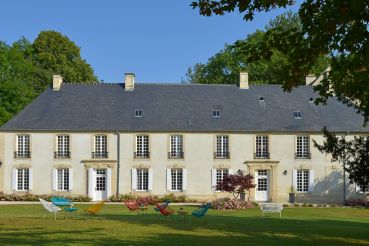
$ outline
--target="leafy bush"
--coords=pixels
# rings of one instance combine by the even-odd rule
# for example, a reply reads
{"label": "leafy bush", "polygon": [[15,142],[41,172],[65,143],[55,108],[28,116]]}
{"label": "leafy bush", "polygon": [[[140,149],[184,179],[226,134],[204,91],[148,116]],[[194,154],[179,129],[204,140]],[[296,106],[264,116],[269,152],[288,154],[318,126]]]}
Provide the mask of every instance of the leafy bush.
{"label": "leafy bush", "polygon": [[364,199],[349,199],[351,200],[346,200],[345,205],[348,206],[358,206],[369,207],[369,201]]}
{"label": "leafy bush", "polygon": [[212,202],[212,208],[218,210],[240,210],[244,209],[253,208],[254,206],[255,205],[251,202],[247,201],[241,201],[235,198],[231,199],[232,198],[220,198],[213,201]]}
{"label": "leafy bush", "polygon": [[128,194],[122,194],[118,196],[111,196],[108,201],[115,202],[123,202],[129,200],[133,200],[140,204],[149,205],[154,205],[159,202],[170,201],[171,203],[186,202],[190,202],[194,200],[188,200],[185,195],[176,196],[176,195],[172,193],[161,197],[149,195],[145,196],[132,195],[134,194],[130,193]]}
{"label": "leafy bush", "polygon": [[[15,194],[8,194],[0,193],[0,200],[3,201],[39,201],[39,198],[49,201],[52,199],[50,198],[56,195],[36,195],[28,193],[26,193],[21,195]],[[83,195],[80,195],[76,196],[62,196],[69,199],[74,202],[88,202],[92,200],[90,197]]]}

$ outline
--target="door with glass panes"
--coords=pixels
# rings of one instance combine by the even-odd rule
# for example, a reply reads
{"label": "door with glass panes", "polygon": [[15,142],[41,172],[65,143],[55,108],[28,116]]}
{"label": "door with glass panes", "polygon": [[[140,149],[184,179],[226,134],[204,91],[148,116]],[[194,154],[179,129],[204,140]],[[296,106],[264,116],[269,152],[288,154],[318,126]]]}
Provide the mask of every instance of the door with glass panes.
{"label": "door with glass panes", "polygon": [[269,170],[256,170],[255,175],[256,186],[255,189],[255,201],[268,201],[269,199]]}
{"label": "door with glass panes", "polygon": [[107,169],[103,168],[105,169],[94,169],[95,175],[95,185],[94,200],[98,201],[107,199]]}

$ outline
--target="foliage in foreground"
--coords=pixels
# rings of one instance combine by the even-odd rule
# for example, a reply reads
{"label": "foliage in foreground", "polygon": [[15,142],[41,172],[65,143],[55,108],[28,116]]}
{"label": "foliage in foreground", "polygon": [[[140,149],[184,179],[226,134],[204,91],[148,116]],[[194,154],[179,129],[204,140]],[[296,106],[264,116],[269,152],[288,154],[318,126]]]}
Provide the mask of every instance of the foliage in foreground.
{"label": "foliage in foreground", "polygon": [[[264,30],[257,30],[253,33],[248,35],[245,39],[238,40],[232,45],[226,45],[225,48],[208,59],[207,63],[198,63],[188,69],[186,76],[185,82],[190,83],[213,84],[238,84],[239,80],[239,73],[242,71],[248,71],[249,75],[249,80],[251,84],[282,84],[288,74],[286,74],[286,68],[290,67],[291,63],[286,54],[275,49],[271,50],[271,55],[270,59],[261,59],[257,61],[249,61],[249,58],[253,56],[254,50],[246,51],[239,49],[246,44],[251,45],[256,45],[262,43],[268,30],[282,26],[286,29],[292,29],[297,28],[301,29],[301,22],[297,14],[288,11],[287,14],[283,14],[270,21]],[[320,75],[329,65],[329,57],[322,54],[311,68],[309,73]],[[305,84],[305,80],[301,80],[298,84]]]}

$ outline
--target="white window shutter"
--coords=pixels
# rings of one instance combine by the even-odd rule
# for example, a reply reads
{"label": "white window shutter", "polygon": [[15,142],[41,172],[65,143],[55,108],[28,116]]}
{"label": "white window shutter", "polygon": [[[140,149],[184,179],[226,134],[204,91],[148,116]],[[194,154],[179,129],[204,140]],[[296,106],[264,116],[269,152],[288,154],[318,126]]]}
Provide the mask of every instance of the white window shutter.
{"label": "white window shutter", "polygon": [[315,170],[311,169],[309,171],[309,192],[313,192],[314,190],[314,178],[315,180],[314,175],[314,171]]}
{"label": "white window shutter", "polygon": [[153,170],[151,167],[148,171],[148,190],[151,191],[153,187]]}
{"label": "white window shutter", "polygon": [[55,191],[57,190],[57,170],[56,168],[52,168],[51,171],[51,178],[52,190]]}
{"label": "white window shutter", "polygon": [[107,168],[106,189],[107,187],[107,198],[109,198],[112,194],[112,170],[111,168]]}
{"label": "white window shutter", "polygon": [[29,190],[33,190],[33,169],[31,168],[29,168]]}
{"label": "white window shutter", "polygon": [[293,171],[293,183],[292,184],[295,191],[297,190],[297,171],[295,168]]}
{"label": "white window shutter", "polygon": [[93,168],[88,168],[88,193],[89,197],[94,198],[95,185],[94,178],[94,173]]}
{"label": "white window shutter", "polygon": [[137,190],[137,170],[136,168],[132,168],[131,171],[131,189],[133,190]]}
{"label": "white window shutter", "polygon": [[359,185],[357,184],[355,184],[355,191],[357,192],[361,192],[361,189]]}
{"label": "white window shutter", "polygon": [[166,171],[167,175],[166,173],[167,185],[167,190],[170,190],[168,191],[172,190],[171,174],[171,169],[167,169]]}
{"label": "white window shutter", "polygon": [[72,191],[73,189],[73,169],[71,168],[69,168],[68,172],[69,170],[69,191]]}
{"label": "white window shutter", "polygon": [[182,185],[182,190],[185,190],[183,191],[187,190],[187,169],[182,169],[183,178],[182,181],[183,182]]}
{"label": "white window shutter", "polygon": [[216,169],[212,169],[211,172],[211,188],[213,191],[216,190],[216,184],[217,186],[216,179],[216,175],[217,171]]}
{"label": "white window shutter", "polygon": [[12,171],[12,190],[16,191],[17,189],[17,181],[18,175],[17,171],[19,171],[15,168],[13,168]]}

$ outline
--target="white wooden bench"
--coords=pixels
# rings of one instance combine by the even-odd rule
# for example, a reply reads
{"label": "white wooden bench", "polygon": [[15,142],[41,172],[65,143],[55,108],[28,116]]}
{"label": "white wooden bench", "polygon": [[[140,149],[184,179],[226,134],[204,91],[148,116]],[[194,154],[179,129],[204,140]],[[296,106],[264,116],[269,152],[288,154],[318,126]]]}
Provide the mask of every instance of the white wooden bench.
{"label": "white wooden bench", "polygon": [[283,208],[283,204],[279,203],[264,203],[259,205],[262,211],[262,217],[264,217],[264,213],[279,213],[280,217],[281,217],[282,212]]}

